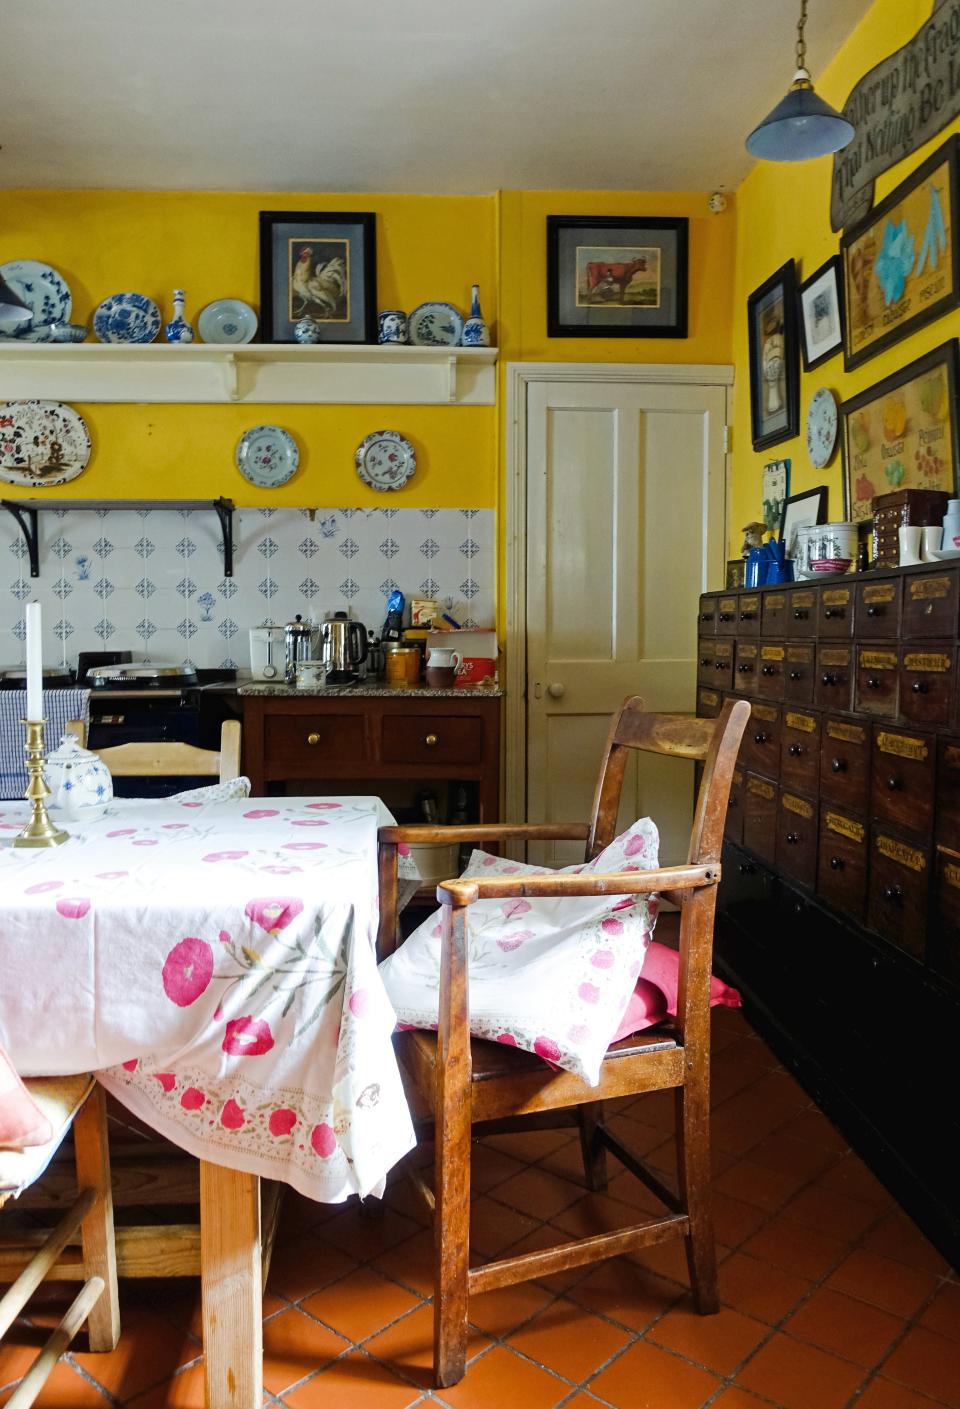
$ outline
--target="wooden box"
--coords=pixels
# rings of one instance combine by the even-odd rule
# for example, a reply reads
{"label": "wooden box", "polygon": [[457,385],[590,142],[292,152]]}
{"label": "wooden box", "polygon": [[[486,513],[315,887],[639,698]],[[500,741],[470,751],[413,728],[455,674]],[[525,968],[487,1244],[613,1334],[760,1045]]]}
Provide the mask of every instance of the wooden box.
{"label": "wooden box", "polygon": [[872,501],[874,525],[874,562],[876,567],[895,567],[899,565],[899,542],[898,531],[901,526],[928,526],[940,523],[946,511],[948,496],[945,492],[907,489],[877,496]]}

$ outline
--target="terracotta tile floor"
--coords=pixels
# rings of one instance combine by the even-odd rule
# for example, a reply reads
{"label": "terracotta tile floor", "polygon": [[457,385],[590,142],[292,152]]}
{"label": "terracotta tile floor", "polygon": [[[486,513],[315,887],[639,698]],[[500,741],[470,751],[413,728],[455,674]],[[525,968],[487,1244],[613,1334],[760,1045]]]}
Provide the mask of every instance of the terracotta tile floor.
{"label": "terracotta tile floor", "polygon": [[[720,1009],[714,1015],[715,1186],[722,1311],[711,1319],[695,1315],[685,1290],[686,1269],[680,1245],[663,1245],[636,1262],[620,1260],[478,1297],[472,1305],[471,1365],[462,1384],[441,1394],[431,1392],[431,1238],[404,1183],[391,1186],[382,1220],[362,1218],[356,1206],[325,1208],[288,1193],[265,1306],[265,1404],[298,1409],[404,1409],[428,1403],[462,1409],[704,1409],[934,1409],[960,1405],[960,1280],[895,1204],[738,1013]],[[577,1140],[566,1132],[488,1139],[477,1150],[474,1230],[478,1248],[488,1253],[548,1245],[593,1226],[614,1227],[655,1204],[631,1176],[615,1172],[607,1195],[589,1196],[582,1188]],[[203,1409],[197,1290],[193,1284],[125,1283],[122,1287],[123,1336],[117,1352],[107,1357],[76,1351],[58,1368],[38,1404],[75,1409],[128,1405],[135,1409]],[[620,1109],[612,1119],[625,1140],[667,1170],[672,1160],[671,1102],[654,1095]],[[22,1320],[0,1353],[0,1405],[24,1369],[25,1351],[52,1317],[63,1290],[51,1287],[32,1324]]]}

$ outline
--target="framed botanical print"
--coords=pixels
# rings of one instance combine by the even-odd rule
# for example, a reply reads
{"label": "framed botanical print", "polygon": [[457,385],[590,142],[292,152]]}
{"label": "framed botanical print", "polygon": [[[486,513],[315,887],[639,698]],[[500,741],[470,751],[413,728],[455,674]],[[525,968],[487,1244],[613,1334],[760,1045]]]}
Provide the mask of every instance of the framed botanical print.
{"label": "framed botanical print", "polygon": [[841,405],[844,503],[844,518],[858,522],[872,517],[872,499],[879,495],[905,489],[939,490],[953,495],[957,489],[958,425],[956,405],[959,341],[954,338]]}
{"label": "framed botanical print", "polygon": [[687,289],[688,219],[680,217],[547,216],[547,273],[548,337],[687,337]]}
{"label": "framed botanical print", "polygon": [[295,325],[304,317],[311,317],[320,328],[320,342],[360,343],[377,341],[375,214],[367,213],[260,212],[261,326],[263,341],[279,343],[293,342]]}
{"label": "framed botanical print", "polygon": [[804,370],[809,372],[839,352],[843,344],[844,321],[843,290],[839,257],[834,255],[801,284],[799,291],[799,316]]}
{"label": "framed botanical print", "polygon": [[799,362],[797,342],[797,292],[794,260],[789,260],[747,298],[750,379],[752,442],[754,450],[761,450],[797,435],[799,426]]}
{"label": "framed botanical print", "polygon": [[960,304],[960,244],[958,180],[959,136],[953,136],[880,203],[864,220],[844,234],[841,244],[846,311],[845,368],[851,369]]}

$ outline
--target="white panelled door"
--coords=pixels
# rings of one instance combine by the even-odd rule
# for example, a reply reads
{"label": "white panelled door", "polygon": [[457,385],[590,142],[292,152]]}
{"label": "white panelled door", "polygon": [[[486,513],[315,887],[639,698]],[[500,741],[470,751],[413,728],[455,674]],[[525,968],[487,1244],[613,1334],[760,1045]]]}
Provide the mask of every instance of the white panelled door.
{"label": "white panelled door", "polygon": [[[723,386],[590,380],[583,382],[531,380],[527,389],[526,461],[527,465],[527,818],[532,822],[586,820],[611,715],[628,695],[640,694],[651,710],[692,711],[695,697],[696,603],[699,592],[722,584],[724,559],[726,390]],[[693,765],[647,757],[627,775],[621,819],[624,825],[649,813],[660,827],[662,862],[685,859],[693,802]],[[557,842],[532,859],[554,866],[582,857],[582,847]]]}

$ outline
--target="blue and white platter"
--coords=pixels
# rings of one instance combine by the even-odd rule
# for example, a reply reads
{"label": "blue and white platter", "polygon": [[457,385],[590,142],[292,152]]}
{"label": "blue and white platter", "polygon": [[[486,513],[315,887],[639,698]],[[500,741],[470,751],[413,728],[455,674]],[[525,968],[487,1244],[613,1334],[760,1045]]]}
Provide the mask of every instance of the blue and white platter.
{"label": "blue and white platter", "polygon": [[296,443],[290,435],[280,427],[271,425],[260,425],[252,428],[243,434],[236,447],[235,460],[240,473],[253,485],[264,488],[274,488],[286,483],[296,472],[299,462],[299,453]]}
{"label": "blue and white platter", "polygon": [[46,331],[49,325],[68,322],[73,307],[69,287],[58,272],[46,264],[33,260],[16,260],[0,265],[0,276],[31,310],[31,320],[27,324],[0,320],[0,334],[26,341],[47,341]]}
{"label": "blue and white platter", "polygon": [[460,342],[464,325],[463,317],[454,306],[445,302],[430,301],[423,303],[413,310],[408,319],[408,336],[411,344],[423,346],[457,346]]}
{"label": "blue and white platter", "polygon": [[254,310],[246,303],[237,299],[221,299],[208,304],[200,313],[198,319],[198,331],[203,342],[209,344],[245,344],[250,342],[257,331],[258,321]]}
{"label": "blue and white platter", "polygon": [[152,300],[141,294],[128,292],[115,294],[105,299],[94,312],[93,323],[95,335],[102,344],[150,343],[156,340],[162,322],[159,308]]}

